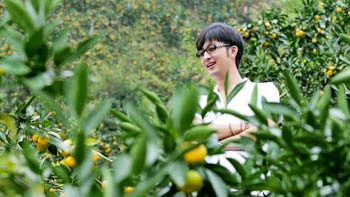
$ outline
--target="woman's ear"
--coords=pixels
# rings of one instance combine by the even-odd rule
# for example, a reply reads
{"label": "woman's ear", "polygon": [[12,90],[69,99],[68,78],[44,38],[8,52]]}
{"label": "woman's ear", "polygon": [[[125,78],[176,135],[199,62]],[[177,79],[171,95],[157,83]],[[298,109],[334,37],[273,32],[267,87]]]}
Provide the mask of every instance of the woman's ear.
{"label": "woman's ear", "polygon": [[238,47],[234,45],[233,45],[230,50],[230,53],[231,57],[236,58],[237,52],[238,54]]}

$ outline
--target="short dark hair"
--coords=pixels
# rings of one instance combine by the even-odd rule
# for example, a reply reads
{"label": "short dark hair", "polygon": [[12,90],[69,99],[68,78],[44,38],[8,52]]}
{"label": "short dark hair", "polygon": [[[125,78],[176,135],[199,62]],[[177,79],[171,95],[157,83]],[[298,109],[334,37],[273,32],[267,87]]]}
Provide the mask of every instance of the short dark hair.
{"label": "short dark hair", "polygon": [[225,43],[225,44],[236,45],[238,49],[238,52],[235,60],[237,69],[239,69],[240,64],[242,57],[244,48],[242,36],[232,27],[226,24],[222,23],[213,23],[208,26],[204,29],[202,31],[198,37],[197,36],[196,45],[197,50],[202,50],[203,46],[206,42],[217,41]]}

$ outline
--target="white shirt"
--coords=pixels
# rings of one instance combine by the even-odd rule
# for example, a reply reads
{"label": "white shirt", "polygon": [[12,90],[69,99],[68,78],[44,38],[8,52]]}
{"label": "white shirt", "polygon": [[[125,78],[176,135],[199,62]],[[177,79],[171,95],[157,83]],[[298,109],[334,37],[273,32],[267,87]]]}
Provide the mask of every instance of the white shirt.
{"label": "white shirt", "polygon": [[[213,91],[220,97],[216,102],[216,107],[219,109],[225,109],[225,108],[233,110],[243,115],[249,116],[253,116],[254,112],[250,108],[248,104],[252,101],[251,100],[252,94],[256,84],[257,86],[257,107],[261,109],[262,107],[262,98],[264,97],[269,102],[279,102],[280,100],[279,96],[279,92],[276,86],[271,82],[262,83],[258,83],[252,82],[246,78],[242,79],[246,82],[244,86],[227,105],[226,108],[220,95],[218,89],[216,85]],[[236,117],[229,114],[225,114],[217,113],[209,111],[203,119],[198,113],[197,116],[203,123],[211,123],[215,124],[224,125],[229,123],[234,124],[239,124],[242,120]],[[200,97],[199,104],[202,109],[206,106],[208,95],[204,95]],[[236,86],[231,89],[233,90]]]}
{"label": "white shirt", "polygon": [[[251,103],[251,98],[255,87],[257,84],[257,107],[262,110],[262,104],[263,96],[269,102],[280,102],[280,97],[279,92],[276,86],[272,82],[260,83],[251,82],[249,79],[245,78],[242,80],[247,81],[243,87],[227,105],[226,107],[220,95],[218,89],[216,85],[213,91],[220,97],[216,102],[216,107],[219,109],[225,109],[225,108],[233,110],[243,115],[249,116],[253,116],[254,112],[250,108],[248,104]],[[236,171],[231,164],[225,158],[232,158],[238,161],[243,164],[245,161],[248,154],[243,151],[226,151],[225,154],[219,155],[209,156],[205,159],[209,163],[215,163],[219,162],[223,166],[227,168],[232,172]],[[210,123],[222,125],[235,124],[239,124],[242,120],[232,115],[228,114],[216,113],[209,110],[203,118],[198,114],[196,114],[197,118],[204,123]],[[199,104],[202,109],[207,105],[207,95],[200,96]],[[236,86],[231,89],[233,90]]]}

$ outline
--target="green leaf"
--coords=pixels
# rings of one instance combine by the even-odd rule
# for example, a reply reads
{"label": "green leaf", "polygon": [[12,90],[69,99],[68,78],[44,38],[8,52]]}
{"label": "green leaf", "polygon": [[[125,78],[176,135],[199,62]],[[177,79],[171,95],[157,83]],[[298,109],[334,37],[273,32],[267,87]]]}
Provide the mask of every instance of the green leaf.
{"label": "green leaf", "polygon": [[349,36],[345,34],[340,34],[340,37],[342,41],[349,45],[350,45],[350,36]]}
{"label": "green leaf", "polygon": [[127,122],[131,123],[132,122],[130,118],[128,116],[121,112],[114,109],[111,109],[111,114],[113,115],[121,121],[123,122]]}
{"label": "green leaf", "polygon": [[[28,57],[30,58],[34,56],[45,43],[45,41],[44,28],[42,27],[34,32],[26,43],[25,45],[25,49],[27,56]],[[47,60],[45,58],[45,61],[41,61],[44,62]],[[47,49],[46,46],[45,49]]]}
{"label": "green leaf", "polygon": [[42,172],[42,168],[41,168],[39,159],[38,152],[34,149],[33,148],[29,143],[29,142],[24,141],[19,145],[21,145],[23,152],[23,154],[27,162],[28,167],[35,173],[37,174],[41,174]]}
{"label": "green leaf", "polygon": [[158,117],[161,122],[166,123],[166,122],[168,118],[168,112],[165,106],[162,104],[157,103],[156,106],[156,110]]}
{"label": "green leaf", "polygon": [[85,144],[88,146],[93,146],[100,143],[100,140],[95,138],[88,138],[85,140]]}
{"label": "green leaf", "polygon": [[199,93],[197,88],[192,86],[190,86],[185,89],[181,89],[176,92],[172,98],[171,109],[172,110],[171,115],[172,125],[175,129],[175,130],[181,134],[191,127],[191,125],[195,115],[197,109],[199,97]]}
{"label": "green leaf", "polygon": [[135,191],[129,194],[131,196],[129,197],[134,197],[147,196],[150,192],[152,190],[156,187],[156,185],[160,183],[164,178],[167,174],[167,170],[168,166],[165,166],[157,171],[155,174],[150,177],[147,178],[147,181],[139,182],[139,183],[135,189]]}
{"label": "green leaf", "polygon": [[93,36],[79,43],[77,47],[72,53],[73,54],[69,57],[68,61],[73,61],[81,57],[84,53],[90,49],[99,41],[99,37],[97,36]]}
{"label": "green leaf", "polygon": [[49,73],[41,73],[34,76],[35,77],[28,78],[24,78],[22,79],[22,83],[28,87],[30,89],[34,91],[42,90],[45,86],[47,86],[52,85],[53,81],[53,79],[47,74]]}
{"label": "green leaf", "polygon": [[341,55],[340,54],[339,59],[343,60],[346,64],[350,65],[350,60],[348,58]]}
{"label": "green leaf", "polygon": [[158,117],[158,119],[165,123],[168,118],[168,114],[167,110],[165,106],[161,100],[158,96],[158,95],[151,91],[145,89],[141,89],[142,93],[156,106],[156,110]]}
{"label": "green leaf", "polygon": [[56,113],[57,114],[56,116],[57,120],[67,127],[68,127],[68,119],[65,115],[64,112],[64,108],[63,110],[57,102],[56,102],[54,98],[45,93],[41,92],[35,92],[36,97],[41,101],[41,105],[42,103],[47,109]]}
{"label": "green leaf", "polygon": [[285,116],[286,117],[292,118],[293,120],[297,120],[298,116],[299,116],[296,110],[289,105],[288,105],[281,103],[275,103],[263,102],[263,109],[267,111],[272,114],[276,114]]}
{"label": "green leaf", "polygon": [[30,0],[29,2],[31,3],[33,8],[34,8],[36,12],[39,12],[40,10],[40,5],[41,7],[40,3],[46,1],[46,0],[39,1],[37,0]]}
{"label": "green leaf", "polygon": [[24,62],[9,59],[5,59],[7,60],[0,61],[0,68],[4,69],[7,73],[21,76],[24,75],[28,74],[31,70],[29,67],[24,64]]}
{"label": "green leaf", "polygon": [[247,174],[241,163],[240,164],[237,160],[230,158],[226,158],[233,166],[239,174],[243,180],[244,179],[246,178]]}
{"label": "green leaf", "polygon": [[118,156],[115,161],[114,169],[118,169],[119,170],[115,170],[115,175],[114,173],[115,180],[119,183],[121,182],[130,176],[131,172],[132,168],[131,170],[132,162],[130,156],[124,153]]}
{"label": "green leaf", "polygon": [[73,54],[73,50],[69,45],[67,42],[68,42],[68,29],[66,28],[67,29],[63,29],[58,35],[53,42],[52,47],[53,47],[54,61],[55,65],[59,66],[62,65],[67,62],[72,55]]}
{"label": "green leaf", "polygon": [[28,12],[25,7],[25,6],[22,1],[18,0],[5,0],[4,2],[7,10],[8,10],[9,13],[12,21],[24,30],[24,31],[29,33],[30,35],[33,31],[34,33],[35,27],[34,20],[30,14]]}
{"label": "green leaf", "polygon": [[248,80],[244,81],[236,85],[235,87],[231,92],[227,98],[227,102],[225,103],[229,103],[240,91],[245,85],[247,81]]}
{"label": "green leaf", "polygon": [[184,141],[203,141],[207,139],[210,136],[215,133],[215,130],[212,129],[206,126],[197,126],[185,131],[184,136]]}
{"label": "green leaf", "polygon": [[16,123],[14,119],[15,118],[10,115],[5,113],[0,113],[0,123],[2,123],[6,125],[10,132],[10,136],[14,139],[16,139],[17,132],[17,128]]}
{"label": "green leaf", "polygon": [[337,105],[344,113],[345,115],[346,113],[346,116],[350,117],[350,110],[349,112],[350,107],[348,103],[347,98],[345,91],[345,87],[343,86],[339,86],[338,88]]}
{"label": "green leaf", "polygon": [[189,167],[183,162],[176,161],[178,162],[171,163],[167,169],[167,171],[170,176],[170,177],[174,182],[177,186],[184,186],[186,178],[186,172],[188,171]]}
{"label": "green leaf", "polygon": [[[51,23],[45,25],[44,31],[44,35],[48,36],[50,35],[54,35],[56,33],[56,29],[57,31],[59,24],[60,26],[60,20],[58,19],[52,19],[54,20],[49,22]],[[50,50],[54,49],[52,48],[51,47],[53,47],[53,45],[53,40],[52,42],[50,38],[50,42],[52,43],[50,46],[50,49]]]}
{"label": "green leaf", "polygon": [[267,126],[268,125],[267,116],[264,111],[259,109],[256,105],[250,104],[248,104],[249,106],[252,110],[259,121],[261,123]]}
{"label": "green leaf", "polygon": [[[228,91],[230,80],[230,78],[228,70],[227,71],[225,76],[224,87],[225,93],[225,97],[228,98],[228,93],[229,89]],[[228,102],[230,101],[226,102],[226,103],[230,103]]]}
{"label": "green leaf", "polygon": [[258,96],[258,84],[255,84],[252,94],[250,102],[251,105],[255,105],[255,106],[259,104],[257,104]]}
{"label": "green leaf", "polygon": [[294,141],[299,143],[306,144],[311,147],[311,146],[315,146],[326,147],[328,143],[324,137],[323,135],[314,133],[306,133],[299,137],[296,137],[293,139]]}
{"label": "green leaf", "polygon": [[54,56],[54,61],[55,65],[60,66],[67,62],[68,61],[70,56],[72,55],[73,51],[71,47],[67,45],[68,46],[63,46],[65,47],[57,51],[55,51]]}
{"label": "green leaf", "polygon": [[141,130],[147,134],[149,138],[147,139],[151,140],[155,140],[155,142],[158,138],[158,135],[156,130],[153,125],[151,125],[149,121],[143,116],[141,112],[134,107],[135,106],[130,103],[126,103],[126,108],[130,115],[130,117],[141,129]]}
{"label": "green leaf", "polygon": [[103,118],[107,115],[110,110],[111,105],[111,101],[104,101],[97,105],[93,111],[89,113],[89,115],[85,118],[83,127],[84,131],[88,135],[97,128],[98,125],[102,122]]}
{"label": "green leaf", "polygon": [[132,172],[135,174],[139,174],[143,169],[145,165],[147,153],[147,137],[144,135],[142,135],[136,139],[131,149],[132,167]]}
{"label": "green leaf", "polygon": [[[43,6],[39,6],[39,9],[37,10],[36,11],[33,5],[30,1],[25,1],[24,3],[26,11],[28,12],[28,14],[32,19],[35,26],[35,30],[39,29],[39,27],[41,27],[45,25],[45,21],[44,8]],[[42,2],[43,1],[39,2],[42,3]]]}
{"label": "green leaf", "polygon": [[348,83],[350,83],[350,67],[345,68],[342,72],[341,72],[333,77],[332,76],[331,82],[335,84]]}
{"label": "green leaf", "polygon": [[316,110],[317,108],[320,112],[319,119],[320,127],[323,128],[324,128],[325,124],[326,124],[326,120],[329,114],[329,110],[331,95],[330,87],[328,84],[324,89],[324,94],[320,98],[316,105]]}
{"label": "green leaf", "polygon": [[162,103],[161,99],[159,98],[157,94],[151,91],[145,89],[141,89],[141,91],[151,102],[155,104],[160,103]]}
{"label": "green leaf", "polygon": [[36,11],[36,12],[40,12],[40,9],[44,9],[44,16],[47,16],[53,9],[54,8],[62,1],[60,0],[30,0],[31,4],[32,4]]}
{"label": "green leaf", "polygon": [[282,144],[280,140],[281,140],[280,138],[274,135],[269,132],[262,131],[258,131],[258,132],[251,133],[259,140],[269,140],[275,142],[281,146],[282,146]]}
{"label": "green leaf", "polygon": [[266,180],[257,183],[253,183],[245,185],[246,188],[251,191],[258,191],[267,190],[271,192],[280,193],[284,192],[281,188],[281,180],[277,179],[279,178],[269,176]]}
{"label": "green leaf", "polygon": [[205,169],[205,172],[208,178],[208,179],[212,186],[215,192],[216,196],[224,197],[228,196],[228,189],[225,184],[221,177],[220,177],[216,174],[210,170],[209,169]]}
{"label": "green leaf", "polygon": [[75,76],[73,78],[71,82],[70,87],[68,87],[68,103],[73,112],[74,115],[77,115],[77,117],[81,117],[83,113],[87,101],[88,93],[88,74],[87,65],[82,65],[77,68],[75,72]]}
{"label": "green leaf", "polygon": [[284,72],[285,82],[286,86],[289,91],[288,91],[290,95],[296,103],[300,106],[302,106],[304,102],[303,99],[301,91],[297,84],[296,79],[290,75],[287,71]]}
{"label": "green leaf", "polygon": [[236,174],[231,173],[227,168],[220,165],[212,164],[206,164],[205,166],[209,169],[211,170],[222,178],[225,183],[231,187],[233,186],[237,186],[240,182],[241,181],[238,181],[236,176],[234,175]]}
{"label": "green leaf", "polygon": [[213,112],[218,112],[226,114],[229,114],[234,116],[240,119],[248,122],[249,120],[249,118],[247,116],[243,115],[240,113],[233,110],[227,109],[214,109]]}
{"label": "green leaf", "polygon": [[288,145],[292,145],[293,143],[293,137],[292,132],[289,128],[289,127],[284,125],[282,128],[282,138],[286,143]]}
{"label": "green leaf", "polygon": [[205,117],[206,113],[211,110],[212,110],[215,105],[216,102],[219,97],[212,91],[211,91],[208,96],[207,104],[201,111],[201,116],[204,117]]}
{"label": "green leaf", "polygon": [[12,26],[5,26],[4,29],[4,31],[1,31],[1,34],[11,46],[17,53],[17,59],[19,59],[23,62],[25,62],[27,59],[24,49],[24,46],[27,38],[20,32]]}
{"label": "green leaf", "polygon": [[48,16],[54,9],[55,8],[59,5],[60,2],[61,4],[61,0],[46,0],[45,3],[46,3],[45,6],[45,16]]}
{"label": "green leaf", "polygon": [[68,173],[67,168],[62,166],[63,165],[57,166],[53,166],[52,164],[51,168],[55,174],[56,175],[61,179],[62,179],[64,183],[70,183],[71,181],[70,177],[69,176],[69,171]]}
{"label": "green leaf", "polygon": [[84,132],[80,131],[76,131],[75,134],[75,140],[74,142],[75,146],[73,154],[73,155],[75,159],[77,167],[78,166],[82,164],[84,162],[86,154],[85,155],[87,146],[86,148],[85,142],[86,136]]}
{"label": "green leaf", "polygon": [[146,160],[146,164],[147,166],[151,166],[158,160],[159,156],[160,155],[164,155],[163,151],[164,151],[157,143],[156,141],[148,141],[147,144],[147,149]]}
{"label": "green leaf", "polygon": [[119,125],[124,131],[134,133],[141,133],[142,131],[139,127],[129,122],[121,122]]}
{"label": "green leaf", "polygon": [[111,171],[105,168],[102,171],[103,176],[103,180],[106,181],[106,188],[104,188],[104,197],[108,197],[121,196],[121,191],[116,191],[118,187],[115,187],[115,185],[114,180],[112,176]]}

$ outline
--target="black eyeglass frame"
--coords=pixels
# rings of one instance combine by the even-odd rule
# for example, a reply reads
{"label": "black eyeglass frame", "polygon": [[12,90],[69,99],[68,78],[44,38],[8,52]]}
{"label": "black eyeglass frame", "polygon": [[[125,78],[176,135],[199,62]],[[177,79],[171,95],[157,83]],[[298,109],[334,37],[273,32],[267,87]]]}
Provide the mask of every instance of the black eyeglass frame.
{"label": "black eyeglass frame", "polygon": [[208,52],[206,53],[211,54],[216,51],[216,49],[223,47],[230,47],[234,45],[230,44],[226,44],[220,45],[219,46],[215,44],[208,46],[207,48],[201,51],[197,51],[195,55],[196,55],[196,57],[200,58],[204,57],[205,52]]}

